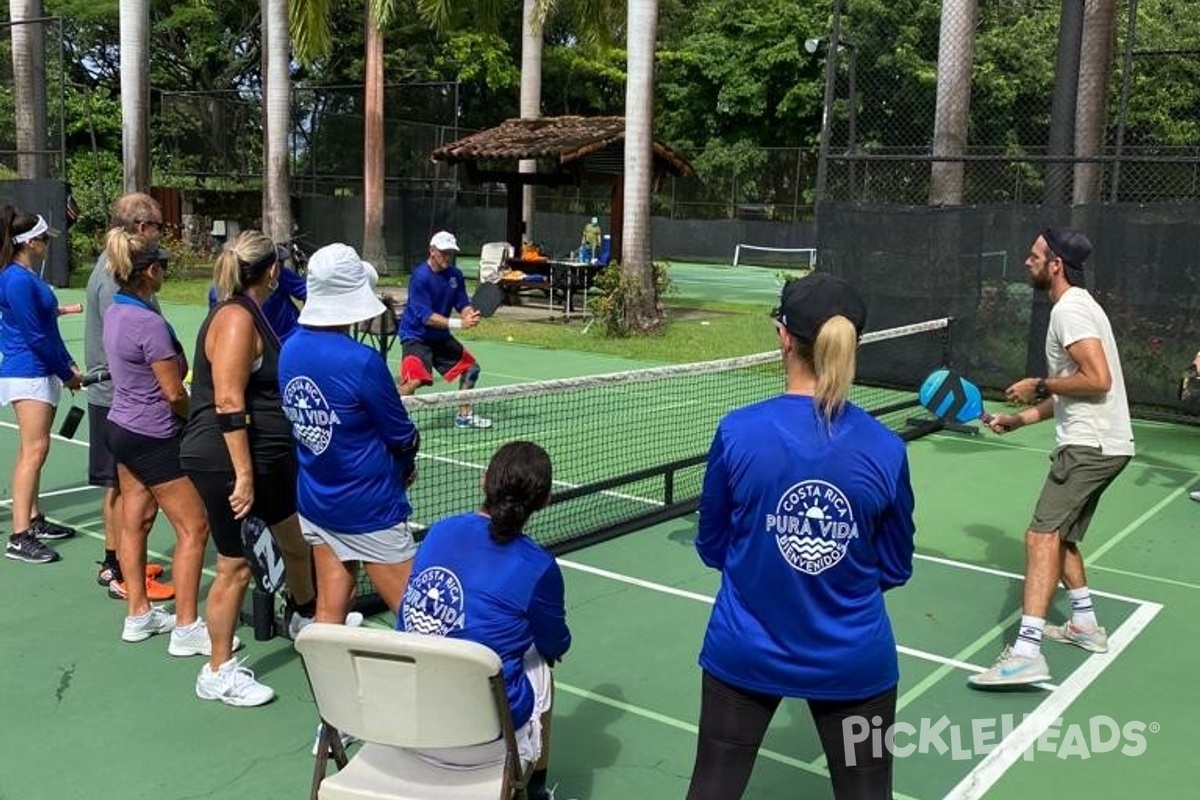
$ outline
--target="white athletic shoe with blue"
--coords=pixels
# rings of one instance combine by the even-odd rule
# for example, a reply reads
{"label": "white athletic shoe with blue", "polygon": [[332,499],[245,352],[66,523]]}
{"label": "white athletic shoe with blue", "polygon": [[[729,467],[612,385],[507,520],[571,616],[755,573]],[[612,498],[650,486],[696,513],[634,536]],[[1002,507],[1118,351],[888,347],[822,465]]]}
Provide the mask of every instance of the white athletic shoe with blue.
{"label": "white athletic shoe with blue", "polygon": [[971,685],[985,688],[990,687],[1032,684],[1049,681],[1051,678],[1046,661],[1040,653],[1034,657],[1018,656],[1010,645],[1004,649],[999,658],[991,668],[983,672],[971,676],[967,679]]}

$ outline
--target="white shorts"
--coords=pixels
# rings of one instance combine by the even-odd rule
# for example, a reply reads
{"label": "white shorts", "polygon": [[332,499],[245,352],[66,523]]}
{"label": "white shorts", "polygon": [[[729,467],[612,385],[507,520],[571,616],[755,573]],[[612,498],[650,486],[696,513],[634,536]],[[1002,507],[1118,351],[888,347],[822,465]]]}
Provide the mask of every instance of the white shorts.
{"label": "white shorts", "polygon": [[59,404],[63,383],[56,375],[37,378],[26,378],[8,377],[0,378],[0,406],[5,406],[19,400],[38,400],[55,407]]}
{"label": "white shorts", "polygon": [[[550,710],[552,701],[552,682],[551,669],[533,646],[524,654],[524,671],[534,690],[534,707],[530,719],[514,732],[520,758],[523,763],[532,763],[537,761],[541,754],[542,744],[542,716]],[[495,765],[504,761],[506,750],[503,738],[473,747],[412,750],[415,755],[435,765],[453,769],[471,769]]]}
{"label": "white shorts", "polygon": [[341,562],[361,561],[370,563],[397,564],[408,561],[415,557],[417,546],[407,522],[402,522],[390,528],[364,533],[341,533],[329,530],[299,515],[302,536],[307,543],[313,546],[324,545],[329,547]]}

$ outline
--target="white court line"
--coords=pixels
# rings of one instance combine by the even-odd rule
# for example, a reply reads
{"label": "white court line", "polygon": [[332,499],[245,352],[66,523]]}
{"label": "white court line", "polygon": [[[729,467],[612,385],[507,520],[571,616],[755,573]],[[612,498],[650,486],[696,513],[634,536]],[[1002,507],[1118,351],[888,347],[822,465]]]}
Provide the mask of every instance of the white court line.
{"label": "white court line", "polygon": [[[1024,581],[1024,575],[1021,574],[950,559],[916,553],[914,559],[932,562],[959,569],[983,573],[1018,581]],[[1090,593],[1094,596],[1102,597],[1128,603],[1134,605],[1140,605],[1146,602],[1140,599],[1096,589],[1090,587]]]}
{"label": "white court line", "polygon": [[1005,738],[946,795],[946,800],[974,800],[983,796],[1045,731],[1056,721],[1143,630],[1163,608],[1161,604],[1144,601],[1109,638],[1109,651],[1105,654],[1093,654],[1073,673]]}
{"label": "white court line", "polygon": [[[56,433],[51,433],[51,439],[87,448],[89,445],[87,441],[83,440],[70,439],[60,436]],[[15,430],[19,430],[18,424],[0,420],[0,426],[6,427]]]}
{"label": "white court line", "polygon": [[[557,563],[567,568],[657,592],[700,602],[711,605],[715,602],[715,598],[706,594],[689,591],[565,559],[559,558]],[[987,668],[951,658],[905,646],[897,645],[896,649],[898,653],[919,659],[971,672],[983,673]]]}
{"label": "white court line", "polygon": [[[420,453],[418,458],[458,467],[466,468],[475,470],[482,474],[486,471],[487,466],[471,462],[437,455]],[[599,494],[606,496],[638,503],[643,503],[650,506],[664,506],[663,501],[631,495],[611,490],[600,491]],[[579,488],[580,484],[559,480],[553,480],[552,485],[567,489]]]}
{"label": "white court line", "polygon": [[[105,487],[88,485],[39,493],[38,499],[65,495],[87,491],[97,490],[101,490]],[[12,498],[0,500],[0,506],[7,506],[12,504]]]}

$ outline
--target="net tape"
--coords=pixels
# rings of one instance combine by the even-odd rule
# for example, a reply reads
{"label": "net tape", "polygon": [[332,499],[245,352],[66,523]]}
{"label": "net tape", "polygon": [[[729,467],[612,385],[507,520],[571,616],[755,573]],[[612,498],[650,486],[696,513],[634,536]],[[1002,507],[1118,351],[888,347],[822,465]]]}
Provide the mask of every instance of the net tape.
{"label": "net tape", "polygon": [[[483,403],[557,391],[595,388],[624,384],[636,384],[698,374],[710,374],[775,364],[781,359],[778,349],[756,354],[702,362],[696,362],[585,376],[520,383],[502,386],[404,396],[403,403],[410,412],[420,409]],[[948,330],[952,319],[945,317],[863,334],[859,343],[860,348],[866,346],[917,334]],[[925,376],[918,376],[914,384]]]}

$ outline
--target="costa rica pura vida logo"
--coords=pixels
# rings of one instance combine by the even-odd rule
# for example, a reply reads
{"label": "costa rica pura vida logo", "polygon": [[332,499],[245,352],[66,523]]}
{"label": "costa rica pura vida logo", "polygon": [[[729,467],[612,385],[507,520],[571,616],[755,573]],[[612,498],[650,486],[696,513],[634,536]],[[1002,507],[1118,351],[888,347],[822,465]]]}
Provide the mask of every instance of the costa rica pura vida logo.
{"label": "costa rica pura vida logo", "polygon": [[806,480],[791,486],[780,497],[773,512],[768,514],[765,521],[766,531],[775,536],[780,553],[795,570],[815,576],[840,562],[844,556],[850,540],[859,536],[850,501],[839,488],[828,482],[817,480]]}
{"label": "costa rica pura vida logo", "polygon": [[324,396],[319,386],[311,379],[306,376],[298,376],[288,381],[283,392],[283,410],[299,442],[310,449],[315,455],[319,455],[327,449],[333,437],[335,428],[341,421]]}

